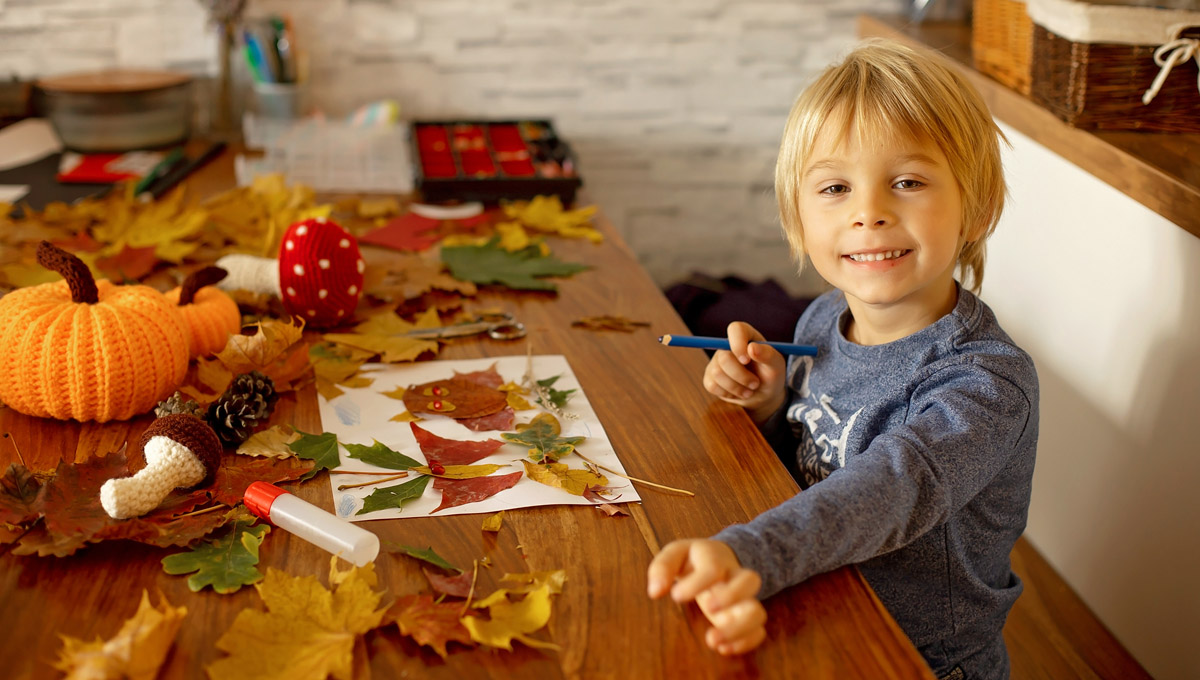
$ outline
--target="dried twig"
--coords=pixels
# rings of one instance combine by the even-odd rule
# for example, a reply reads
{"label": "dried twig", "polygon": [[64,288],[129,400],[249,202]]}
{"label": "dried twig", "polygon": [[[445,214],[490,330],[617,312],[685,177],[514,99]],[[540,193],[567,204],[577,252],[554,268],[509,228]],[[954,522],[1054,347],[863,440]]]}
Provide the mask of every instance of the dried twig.
{"label": "dried twig", "polygon": [[2,438],[11,439],[13,447],[16,452],[19,459],[22,465],[27,468],[28,466],[16,442],[15,438],[13,438],[9,432],[5,432]]}
{"label": "dried twig", "polygon": [[406,477],[408,476],[408,472],[402,472],[388,477],[384,477],[379,479],[353,484],[339,485],[336,489],[343,490],[374,485]]}
{"label": "dried twig", "polygon": [[228,507],[222,504],[218,504],[205,508],[176,516],[172,519],[178,519],[200,515],[219,509]]}
{"label": "dried twig", "polygon": [[695,496],[693,492],[686,490],[671,487],[659,484],[627,475],[595,462],[577,450],[573,452],[588,463],[609,473],[625,479],[667,491],[673,492],[689,496]]}

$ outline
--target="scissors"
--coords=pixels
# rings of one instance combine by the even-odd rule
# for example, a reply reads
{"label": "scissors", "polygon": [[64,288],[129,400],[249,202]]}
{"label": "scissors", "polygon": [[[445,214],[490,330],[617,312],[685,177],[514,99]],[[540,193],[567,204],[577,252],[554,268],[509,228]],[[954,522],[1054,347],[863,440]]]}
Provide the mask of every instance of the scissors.
{"label": "scissors", "polygon": [[469,336],[485,333],[491,338],[497,340],[514,340],[526,336],[526,330],[524,325],[516,320],[512,313],[482,313],[466,321],[444,327],[412,330],[404,334],[408,337],[423,339],[444,339]]}

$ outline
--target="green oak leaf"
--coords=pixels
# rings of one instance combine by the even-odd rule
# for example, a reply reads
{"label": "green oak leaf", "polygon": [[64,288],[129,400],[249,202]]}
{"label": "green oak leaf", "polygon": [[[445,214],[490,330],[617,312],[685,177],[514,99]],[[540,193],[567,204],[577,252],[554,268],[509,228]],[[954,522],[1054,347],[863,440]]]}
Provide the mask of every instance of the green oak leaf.
{"label": "green oak leaf", "polygon": [[364,445],[348,443],[343,443],[350,457],[376,466],[390,469],[405,470],[421,466],[420,462],[398,452],[375,440],[373,445],[369,447]]}
{"label": "green oak leaf", "polygon": [[526,290],[556,290],[555,284],[538,277],[567,276],[588,269],[586,265],[561,261],[550,255],[544,255],[536,244],[514,252],[507,251],[499,246],[499,238],[495,237],[482,246],[458,246],[441,249],[441,260],[446,264],[454,278],[479,284],[497,283],[513,289]]}
{"label": "green oak leaf", "polygon": [[414,558],[421,560],[448,571],[455,571],[460,573],[463,571],[450,563],[435,552],[431,546],[425,549],[420,549],[410,546],[388,541],[385,544],[385,549],[391,553],[402,553]]}
{"label": "green oak leaf", "polygon": [[303,432],[297,429],[296,431],[302,437],[287,445],[298,457],[314,461],[317,465],[302,477],[301,481],[308,480],[322,470],[335,468],[340,465],[340,459],[336,435],[332,433],[326,433],[315,435]]}
{"label": "green oak leaf", "polygon": [[562,390],[553,389],[552,386],[561,376],[561,374],[544,379],[536,381],[538,385],[542,386],[547,391],[551,403],[547,405],[540,396],[536,401],[540,404],[547,408],[551,408],[552,404],[554,408],[561,410],[565,408],[568,401],[573,393],[577,391],[576,389]]}
{"label": "green oak leaf", "polygon": [[270,527],[264,524],[251,526],[255,520],[236,520],[230,531],[211,541],[204,543],[189,551],[170,555],[161,560],[165,573],[177,575],[195,572],[187,581],[190,590],[197,592],[210,584],[217,593],[226,594],[239,590],[242,586],[256,583],[264,577],[256,567],[259,560],[259,546]]}
{"label": "green oak leaf", "polygon": [[405,502],[421,496],[432,477],[423,475],[413,480],[398,485],[376,489],[364,499],[364,506],[356,514],[362,514],[390,508],[402,508]]}
{"label": "green oak leaf", "polygon": [[562,457],[570,454],[575,450],[575,446],[584,441],[587,437],[560,437],[561,428],[558,420],[552,414],[544,413],[534,418],[530,423],[516,425],[517,433],[502,433],[501,437],[508,442],[527,446],[529,457],[536,462],[550,461],[555,463]]}

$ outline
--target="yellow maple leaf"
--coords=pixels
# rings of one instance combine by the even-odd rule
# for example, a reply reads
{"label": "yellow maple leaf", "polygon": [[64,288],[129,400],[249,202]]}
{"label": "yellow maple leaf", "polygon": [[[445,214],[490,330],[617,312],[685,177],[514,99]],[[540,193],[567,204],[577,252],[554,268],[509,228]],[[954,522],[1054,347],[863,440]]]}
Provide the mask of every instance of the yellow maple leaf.
{"label": "yellow maple leaf", "polygon": [[236,453],[243,455],[282,459],[296,456],[294,452],[287,446],[302,436],[290,426],[285,424],[280,424],[256,433],[251,436],[237,448]]}
{"label": "yellow maple leaf", "polygon": [[406,322],[390,310],[372,316],[366,321],[356,326],[354,333],[341,333],[327,334],[323,336],[326,341],[379,354],[383,363],[394,363],[414,360],[426,351],[437,352],[439,346],[437,341],[408,337],[406,333],[415,329],[436,328],[442,326],[436,309],[430,307],[413,323]]}
{"label": "yellow maple leaf", "polygon": [[377,580],[372,564],[342,572],[332,567],[330,579],[333,589],[327,589],[313,576],[293,577],[279,570],[268,569],[265,579],[255,586],[267,610],[243,610],[215,645],[230,655],[206,667],[210,680],[241,680],[247,678],[278,678],[322,680],[330,675],[340,680],[349,680],[352,676],[354,647],[359,636],[380,625],[387,606],[380,607],[381,592],[374,590]]}
{"label": "yellow maple leaf", "polygon": [[294,317],[286,322],[273,319],[265,319],[256,324],[256,332],[252,335],[235,334],[231,336],[227,344],[216,356],[218,360],[235,375],[257,370],[262,371],[279,360],[293,344],[301,339],[304,323],[302,319]]}
{"label": "yellow maple leaf", "polygon": [[494,602],[492,597],[488,598],[487,608],[491,618],[486,621],[474,616],[466,616],[459,619],[467,629],[472,639],[481,644],[512,651],[511,641],[515,639],[531,647],[560,650],[558,645],[529,637],[528,634],[540,629],[548,623],[551,612],[549,586],[545,585],[531,592],[518,602],[509,602],[505,596]]}
{"label": "yellow maple leaf", "polygon": [[483,531],[494,532],[499,532],[502,526],[504,511],[500,511],[486,518],[483,522],[481,528]]}
{"label": "yellow maple leaf", "polygon": [[523,460],[528,478],[551,487],[560,488],[574,495],[582,496],[589,486],[607,486],[607,477],[586,470],[569,468],[567,464],[559,463],[541,464]]}
{"label": "yellow maple leaf", "polygon": [[157,675],[187,611],[186,607],[172,607],[164,597],[157,608],[151,605],[146,591],[144,589],[138,609],[122,626],[116,635],[108,641],[98,640],[89,643],[64,635],[60,658],[55,664],[56,668],[66,673],[68,679],[108,679],[153,680]]}
{"label": "yellow maple leaf", "polygon": [[328,343],[320,343],[310,348],[309,357],[316,379],[317,391],[329,401],[344,393],[341,387],[358,388],[370,386],[375,379],[363,375],[361,365],[374,354],[368,351],[345,347],[341,347]]}
{"label": "yellow maple leaf", "polygon": [[564,210],[561,200],[557,195],[549,196],[538,195],[528,202],[520,201],[504,205],[504,212],[509,218],[517,221],[528,228],[547,233],[554,233],[565,237],[586,238],[594,243],[601,243],[604,237],[592,226],[591,221],[598,209],[595,205],[573,210]]}

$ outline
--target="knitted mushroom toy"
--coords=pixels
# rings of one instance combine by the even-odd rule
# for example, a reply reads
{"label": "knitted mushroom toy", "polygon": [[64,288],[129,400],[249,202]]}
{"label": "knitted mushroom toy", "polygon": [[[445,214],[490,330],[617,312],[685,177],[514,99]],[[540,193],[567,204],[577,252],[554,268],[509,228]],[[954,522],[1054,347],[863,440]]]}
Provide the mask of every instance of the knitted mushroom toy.
{"label": "knitted mushroom toy", "polygon": [[309,327],[322,328],[338,325],[352,317],[361,294],[365,264],[355,238],[331,219],[317,217],[294,223],[284,234],[278,260],[247,255],[227,255],[216,262],[230,274],[218,287],[227,290],[241,290],[278,295],[289,313],[302,317]]}
{"label": "knitted mushroom toy", "polygon": [[100,492],[100,502],[106,513],[117,520],[144,515],[157,507],[171,491],[177,488],[189,488],[212,482],[220,462],[222,447],[215,433],[209,425],[195,416],[184,414],[173,414],[156,419],[147,429],[140,440],[147,465],[131,477],[111,479],[104,483]]}

